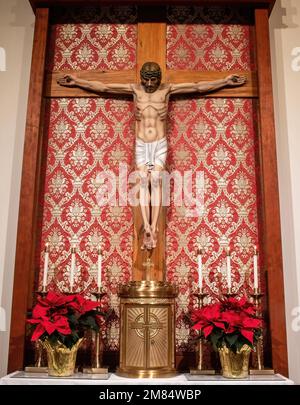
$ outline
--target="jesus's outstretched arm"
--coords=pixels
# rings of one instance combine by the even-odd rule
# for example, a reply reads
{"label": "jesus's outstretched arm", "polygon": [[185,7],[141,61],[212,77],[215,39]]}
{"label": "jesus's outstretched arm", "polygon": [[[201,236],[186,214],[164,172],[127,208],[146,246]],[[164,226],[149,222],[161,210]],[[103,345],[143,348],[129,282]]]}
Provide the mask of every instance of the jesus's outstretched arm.
{"label": "jesus's outstretched arm", "polygon": [[92,92],[99,93],[108,92],[106,93],[125,94],[133,94],[133,88],[131,84],[113,83],[107,84],[97,81],[93,81],[81,79],[73,75],[66,75],[58,79],[57,83],[62,86],[69,87],[78,87]]}
{"label": "jesus's outstretched arm", "polygon": [[235,75],[231,75],[223,79],[212,81],[204,82],[206,81],[200,82],[190,83],[170,84],[170,94],[182,94],[198,92],[199,93],[207,93],[215,91],[221,89],[225,87],[237,87],[242,85],[246,83],[246,78],[242,76]]}

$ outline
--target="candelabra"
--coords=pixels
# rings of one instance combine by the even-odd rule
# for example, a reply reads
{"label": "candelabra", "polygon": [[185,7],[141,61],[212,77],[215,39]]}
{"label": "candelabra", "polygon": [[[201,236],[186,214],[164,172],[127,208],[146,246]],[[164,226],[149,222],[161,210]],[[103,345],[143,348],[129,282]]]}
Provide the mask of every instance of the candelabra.
{"label": "candelabra", "polygon": [[[101,332],[99,328],[98,332],[93,332],[93,344],[92,359],[92,363],[91,368],[85,368],[83,369],[83,373],[94,374],[99,374],[106,375],[108,378],[108,368],[104,368],[102,365],[103,348],[103,344],[101,336]],[[103,297],[107,294],[103,289],[101,286],[97,291],[91,294],[95,296],[98,303],[98,308],[102,307],[101,306],[101,301]]]}
{"label": "candelabra", "polygon": [[[193,369],[190,369],[190,374],[193,375],[213,375],[215,374],[215,370],[209,369],[204,369],[203,364],[203,339],[204,341],[202,331],[200,328],[199,335],[199,343],[198,345],[199,355],[197,368]],[[208,294],[203,292],[203,288],[198,288],[197,292],[193,294],[198,300],[198,307],[201,309],[203,306],[204,299]]]}
{"label": "candelabra", "polygon": [[[265,368],[263,364],[263,338],[262,333],[256,344],[257,364],[257,369],[250,369],[250,374],[253,375],[267,375],[274,374],[274,370],[273,369]],[[258,288],[254,288],[254,293],[250,295],[253,299],[256,309],[256,314],[257,316],[261,316],[260,309],[261,300],[263,296],[264,295],[259,292]]]}
{"label": "candelabra", "polygon": [[[34,344],[34,354],[35,362],[33,366],[26,366],[25,368],[25,372],[30,373],[46,373],[48,369],[47,370],[47,366],[44,365],[43,354],[43,346],[40,340],[36,340]],[[42,298],[46,297],[47,291],[45,287],[44,286],[42,291],[37,291],[34,293]]]}

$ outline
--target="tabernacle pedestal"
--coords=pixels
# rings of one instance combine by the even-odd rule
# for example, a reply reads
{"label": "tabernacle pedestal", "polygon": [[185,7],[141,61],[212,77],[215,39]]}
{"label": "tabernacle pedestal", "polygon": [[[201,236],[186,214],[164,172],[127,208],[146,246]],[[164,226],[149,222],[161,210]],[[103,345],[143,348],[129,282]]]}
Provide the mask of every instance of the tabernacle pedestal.
{"label": "tabernacle pedestal", "polygon": [[128,377],[152,377],[171,376],[176,375],[175,362],[175,298],[177,295],[176,289],[171,285],[167,283],[155,281],[135,281],[121,287],[119,294],[121,301],[120,358],[120,365],[117,371],[117,375]]}

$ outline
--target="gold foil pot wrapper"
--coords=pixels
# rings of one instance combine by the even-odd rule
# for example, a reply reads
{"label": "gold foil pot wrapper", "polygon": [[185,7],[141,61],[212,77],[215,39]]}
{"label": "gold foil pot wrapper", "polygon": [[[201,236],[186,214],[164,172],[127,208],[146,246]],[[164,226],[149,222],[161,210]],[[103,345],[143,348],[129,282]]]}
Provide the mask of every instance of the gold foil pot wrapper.
{"label": "gold foil pot wrapper", "polygon": [[252,348],[245,344],[241,349],[241,350],[235,353],[230,349],[224,346],[218,350],[220,358],[222,369],[222,374],[224,378],[238,379],[247,378],[249,371],[249,359]]}
{"label": "gold foil pot wrapper", "polygon": [[74,373],[76,361],[77,353],[79,347],[83,340],[81,337],[70,349],[60,342],[53,343],[48,340],[42,341],[43,346],[47,352],[48,364],[48,372],[49,376],[62,377],[72,376]]}

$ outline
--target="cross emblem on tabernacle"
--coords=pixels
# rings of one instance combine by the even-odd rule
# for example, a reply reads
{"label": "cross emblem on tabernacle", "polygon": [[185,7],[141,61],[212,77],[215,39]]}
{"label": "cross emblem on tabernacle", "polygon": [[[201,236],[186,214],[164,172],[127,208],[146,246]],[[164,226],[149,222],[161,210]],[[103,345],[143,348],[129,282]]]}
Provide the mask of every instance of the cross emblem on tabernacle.
{"label": "cross emblem on tabernacle", "polygon": [[152,268],[153,270],[154,264],[148,256],[147,261],[142,264],[146,269],[146,278],[144,278],[148,281],[150,281],[151,277],[150,276],[150,272]]}
{"label": "cross emblem on tabernacle", "polygon": [[153,314],[149,314],[148,319],[145,319],[144,313],[138,316],[135,321],[130,324],[130,328],[135,330],[138,336],[142,338],[142,339],[146,339],[148,332],[149,334],[149,338],[154,338],[162,327],[164,326],[159,322],[159,319]]}

